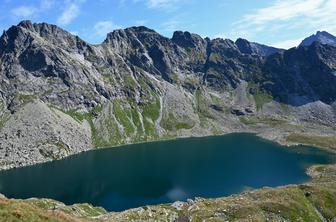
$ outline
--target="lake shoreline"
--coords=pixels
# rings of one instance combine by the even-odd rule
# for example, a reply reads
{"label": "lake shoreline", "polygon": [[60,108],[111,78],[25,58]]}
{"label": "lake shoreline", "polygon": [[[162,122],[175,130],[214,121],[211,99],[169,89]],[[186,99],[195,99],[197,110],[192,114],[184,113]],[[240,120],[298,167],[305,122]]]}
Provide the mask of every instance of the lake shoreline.
{"label": "lake shoreline", "polygon": [[[289,134],[288,130],[281,128],[276,128],[270,129],[262,128],[262,130],[259,128],[252,129],[248,129],[242,130],[244,129],[230,131],[219,134],[209,135],[203,135],[181,136],[166,138],[162,137],[155,140],[143,141],[132,143],[128,143],[103,147],[99,147],[81,151],[76,153],[65,156],[59,159],[53,159],[42,161],[33,161],[24,165],[0,165],[0,171],[32,166],[36,165],[60,160],[65,159],[69,157],[92,151],[107,149],[123,148],[124,147],[141,144],[153,143],[167,141],[174,141],[183,139],[202,138],[218,137],[233,134],[252,134],[269,141],[277,143],[285,147],[289,148],[302,145],[305,146],[311,146],[317,148],[315,149],[320,149],[325,150],[332,153],[336,153],[336,149],[330,148],[332,147],[321,146],[313,144],[300,142],[291,142],[286,140],[286,138]],[[331,134],[324,134],[319,133],[318,136],[328,136]],[[306,132],[307,135],[311,134],[311,132]]]}
{"label": "lake shoreline", "polygon": [[[50,199],[39,198],[17,199],[8,199],[1,194],[0,201],[4,210],[13,211],[19,210],[25,215],[24,209],[31,209],[26,213],[40,215],[45,215],[44,218],[48,218],[54,215],[70,218],[77,221],[82,221],[79,219],[98,221],[102,222],[113,221],[117,222],[147,220],[164,221],[175,221],[183,215],[187,218],[199,219],[220,218],[224,216],[229,220],[238,219],[249,219],[257,220],[268,215],[273,217],[292,219],[297,218],[315,218],[323,221],[332,220],[336,215],[332,213],[334,204],[328,205],[326,201],[332,201],[336,204],[336,199],[328,200],[328,196],[332,194],[336,187],[336,164],[319,166],[311,166],[309,169],[312,179],[311,181],[296,185],[286,185],[273,188],[265,187],[258,189],[249,190],[238,194],[234,194],[226,197],[210,198],[194,198],[183,202],[179,201],[171,203],[156,205],[148,205],[119,212],[109,212],[100,207],[95,207],[89,204],[83,204],[65,205],[64,203]],[[291,214],[290,218],[288,216],[291,210],[295,210],[295,215]],[[262,206],[270,206],[266,208]]]}

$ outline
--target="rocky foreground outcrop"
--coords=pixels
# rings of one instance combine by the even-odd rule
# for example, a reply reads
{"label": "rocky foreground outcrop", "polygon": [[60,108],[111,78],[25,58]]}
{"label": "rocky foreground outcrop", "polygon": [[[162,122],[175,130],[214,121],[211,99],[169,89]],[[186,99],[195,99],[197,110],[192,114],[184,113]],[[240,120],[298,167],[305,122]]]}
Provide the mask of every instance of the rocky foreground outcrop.
{"label": "rocky foreground outcrop", "polygon": [[133,209],[122,212],[107,212],[103,209],[98,207],[94,207],[88,204],[79,204],[68,206],[56,201],[47,199],[37,199],[19,200],[0,198],[0,220],[9,222],[16,221],[33,222],[44,221],[98,221],[103,222],[156,221],[168,222],[215,221],[312,221],[320,222],[329,221],[335,221],[336,217],[336,165],[329,166],[314,166],[309,171],[313,178],[311,182],[300,185],[292,185],[276,188],[265,188],[257,190],[247,191],[241,194],[224,198],[210,199],[197,198],[186,202],[176,202],[172,204],[168,204],[153,206],[149,206]]}
{"label": "rocky foreground outcrop", "polygon": [[335,148],[334,143],[321,143],[321,141],[331,141],[335,140],[336,110],[336,48],[331,45],[314,42],[309,45],[287,50],[278,49],[240,39],[235,42],[227,39],[211,39],[187,32],[176,31],[172,38],[167,38],[146,27],[134,27],[110,32],[102,44],[92,45],[56,26],[44,23],[34,24],[29,21],[24,21],[4,32],[0,40],[0,168],[4,169],[57,159],[92,148],[113,146],[132,143],[181,137],[215,135],[233,132],[255,132],[267,138],[283,143],[302,143],[302,136],[308,136],[316,139],[312,144],[329,148]]}

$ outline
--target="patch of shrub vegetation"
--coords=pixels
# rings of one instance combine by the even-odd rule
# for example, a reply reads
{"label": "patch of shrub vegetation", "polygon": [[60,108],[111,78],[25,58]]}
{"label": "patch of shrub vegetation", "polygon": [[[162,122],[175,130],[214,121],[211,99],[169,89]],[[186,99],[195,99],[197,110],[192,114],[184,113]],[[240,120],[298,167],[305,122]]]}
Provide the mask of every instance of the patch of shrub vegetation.
{"label": "patch of shrub vegetation", "polygon": [[163,119],[162,120],[160,124],[163,128],[169,131],[173,131],[183,129],[191,129],[194,127],[195,123],[191,122],[184,122],[177,120],[173,113],[169,113],[167,117]]}
{"label": "patch of shrub vegetation", "polygon": [[241,116],[243,117],[238,118],[240,119],[240,122],[244,123],[246,125],[255,125],[259,122],[255,119],[254,119],[247,117]]}
{"label": "patch of shrub vegetation", "polygon": [[248,91],[253,95],[256,105],[257,110],[261,110],[264,105],[265,104],[271,102],[273,99],[272,95],[269,93],[261,89],[260,90],[259,84],[253,82],[249,82],[248,85]]}

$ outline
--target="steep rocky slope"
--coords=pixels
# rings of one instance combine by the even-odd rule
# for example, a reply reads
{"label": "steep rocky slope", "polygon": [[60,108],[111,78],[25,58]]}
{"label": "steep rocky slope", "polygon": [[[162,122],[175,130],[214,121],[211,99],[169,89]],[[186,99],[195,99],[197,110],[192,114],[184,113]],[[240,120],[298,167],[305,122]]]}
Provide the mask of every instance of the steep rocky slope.
{"label": "steep rocky slope", "polygon": [[313,177],[313,181],[309,183],[300,185],[292,185],[276,188],[265,188],[258,190],[247,191],[241,194],[224,198],[210,199],[197,198],[186,202],[176,202],[172,204],[159,205],[155,206],[147,206],[122,212],[107,212],[103,209],[86,204],[79,204],[68,206],[56,201],[47,199],[37,199],[19,200],[7,199],[4,197],[0,198],[0,220],[9,222],[16,221],[34,222],[41,221],[98,221],[102,222],[109,221],[113,222],[140,221],[177,221],[181,222],[198,221],[286,221],[335,221],[336,217],[336,211],[335,207],[336,203],[336,168],[334,164],[330,166],[314,166],[309,171]]}
{"label": "steep rocky slope", "polygon": [[49,107],[45,104],[41,102],[33,102],[28,104],[18,111],[14,113],[3,128],[0,137],[0,153],[2,164],[7,166],[8,168],[28,164],[32,164],[36,162],[42,162],[47,158],[58,159],[67,156],[72,153],[76,153],[93,148],[92,147],[91,140],[91,133],[90,128],[86,122],[80,123],[69,116],[58,110]]}
{"label": "steep rocky slope", "polygon": [[54,25],[44,23],[34,24],[29,21],[24,21],[4,32],[0,39],[0,108],[1,168],[7,168],[26,165],[60,158],[96,147],[108,147],[123,144],[180,137],[214,135],[232,132],[255,132],[264,137],[283,143],[302,143],[303,135],[317,138],[313,144],[334,149],[334,143],[320,143],[320,140],[333,141],[335,137],[336,109],[336,58],[336,48],[317,42],[311,45],[295,48],[285,51],[246,41],[241,39],[234,42],[227,39],[216,39],[202,38],[198,35],[179,31],[175,32],[172,38],[167,38],[146,27],[133,27],[109,33],[105,41],[97,46],[89,44]]}

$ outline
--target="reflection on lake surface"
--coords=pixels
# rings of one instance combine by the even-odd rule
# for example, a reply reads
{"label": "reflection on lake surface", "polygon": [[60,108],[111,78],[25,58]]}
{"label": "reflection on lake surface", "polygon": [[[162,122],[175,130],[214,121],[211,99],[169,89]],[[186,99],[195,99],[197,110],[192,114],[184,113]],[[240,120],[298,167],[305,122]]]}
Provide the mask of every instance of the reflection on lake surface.
{"label": "reflection on lake surface", "polygon": [[293,148],[284,148],[277,144],[262,139],[250,134],[230,134],[225,136],[187,139],[132,145],[118,148],[104,149],[87,152],[58,161],[23,168],[0,172],[0,192],[11,198],[19,198],[42,197],[55,199],[68,204],[87,202],[97,206],[102,206],[109,211],[117,211],[145,205],[171,202],[196,197],[220,197],[240,192],[245,188],[257,188],[265,186],[275,186],[308,181],[309,177],[304,173],[307,167],[313,164],[325,164],[335,162],[335,155],[315,148],[302,146]]}

